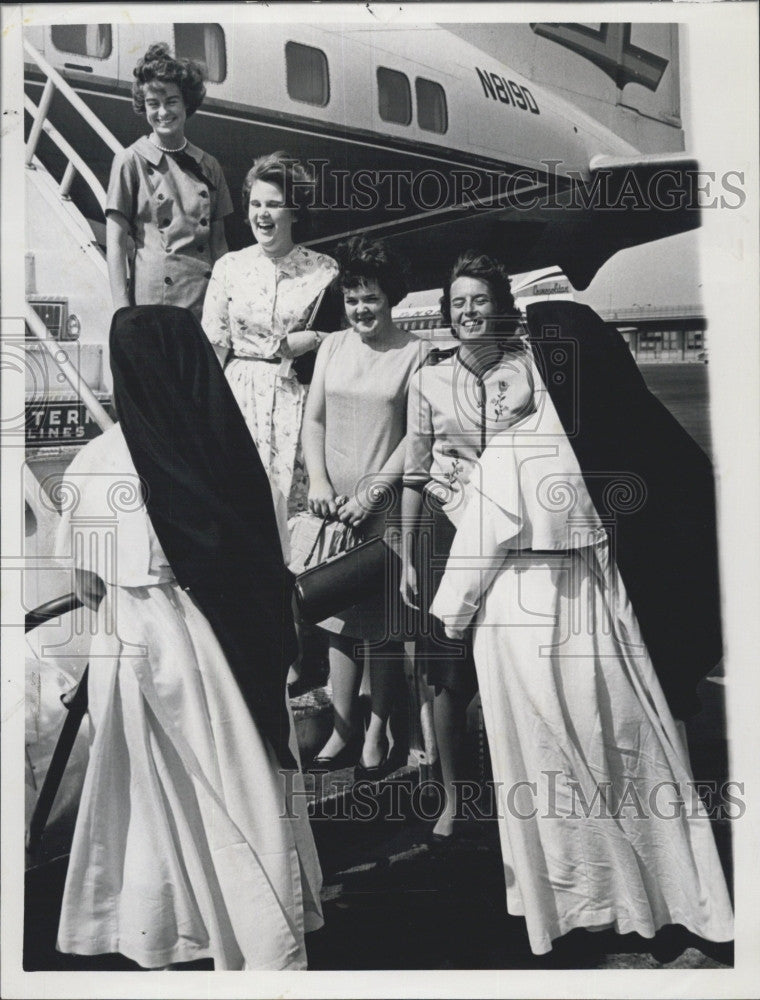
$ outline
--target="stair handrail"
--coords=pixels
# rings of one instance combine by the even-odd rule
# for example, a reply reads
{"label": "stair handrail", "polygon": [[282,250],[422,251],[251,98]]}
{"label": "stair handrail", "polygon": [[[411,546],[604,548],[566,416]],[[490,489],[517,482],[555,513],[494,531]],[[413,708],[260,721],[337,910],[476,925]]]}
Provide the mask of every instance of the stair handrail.
{"label": "stair handrail", "polygon": [[38,106],[29,97],[25,97],[25,106],[34,119],[25,150],[25,166],[34,169],[33,162],[40,136],[44,130],[68,159],[67,168],[59,188],[61,196],[67,198],[76,172],[80,174],[93,192],[101,207],[105,209],[106,195],[102,186],[84,160],[46,119],[55,91],[58,90],[91,127],[102,141],[117,155],[125,149],[57,70],[52,67],[28,39],[24,39],[23,44],[26,51],[43,73],[46,79],[45,86]]}
{"label": "stair handrail", "polygon": [[[49,121],[45,121],[42,126],[43,130],[68,159],[69,165],[59,188],[59,194],[64,198],[68,198],[73,176],[72,170],[78,172],[88,185],[105,213],[106,199],[106,192],[94,172],[77,152]],[[24,105],[33,117],[37,107],[28,95],[24,96]]]}
{"label": "stair handrail", "polygon": [[102,431],[107,430],[114,422],[69,357],[61,348],[60,343],[50,339],[49,334],[44,322],[28,301],[26,305],[25,320],[29,330],[47,352],[89,412]]}

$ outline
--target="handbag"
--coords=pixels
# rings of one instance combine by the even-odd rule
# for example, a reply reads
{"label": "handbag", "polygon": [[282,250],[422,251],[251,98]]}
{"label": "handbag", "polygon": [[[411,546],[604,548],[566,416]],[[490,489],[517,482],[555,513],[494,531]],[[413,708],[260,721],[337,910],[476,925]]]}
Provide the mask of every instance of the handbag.
{"label": "handbag", "polygon": [[[319,293],[310,310],[308,317],[301,328],[308,330],[315,329],[330,332],[340,327],[344,315],[342,294],[338,296],[332,286],[328,286]],[[318,350],[312,349],[293,359],[292,366],[293,373],[300,384],[309,385],[312,380]]]}
{"label": "handbag", "polygon": [[[296,604],[301,619],[306,623],[315,624],[382,592],[387,573],[393,570],[392,561],[399,562],[398,556],[382,538],[374,536],[302,572],[296,578],[294,591]],[[311,561],[308,557],[305,566]]]}
{"label": "handbag", "polygon": [[288,524],[290,540],[290,557],[287,568],[296,576],[310,566],[314,566],[344,551],[349,547],[361,540],[347,525],[337,520],[324,519],[307,512],[299,512],[289,519]]}
{"label": "handbag", "polygon": [[292,360],[292,370],[299,384],[306,385],[310,385],[313,375],[316,359],[316,350],[310,350]]}

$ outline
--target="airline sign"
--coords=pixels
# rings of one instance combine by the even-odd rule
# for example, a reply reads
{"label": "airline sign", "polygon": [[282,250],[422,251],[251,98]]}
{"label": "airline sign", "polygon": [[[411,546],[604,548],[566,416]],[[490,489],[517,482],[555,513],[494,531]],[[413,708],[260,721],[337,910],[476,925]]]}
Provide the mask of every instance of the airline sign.
{"label": "airline sign", "polygon": [[27,447],[35,447],[68,444],[82,444],[98,436],[102,432],[81,401],[67,401],[44,401],[27,403],[25,421],[25,439]]}

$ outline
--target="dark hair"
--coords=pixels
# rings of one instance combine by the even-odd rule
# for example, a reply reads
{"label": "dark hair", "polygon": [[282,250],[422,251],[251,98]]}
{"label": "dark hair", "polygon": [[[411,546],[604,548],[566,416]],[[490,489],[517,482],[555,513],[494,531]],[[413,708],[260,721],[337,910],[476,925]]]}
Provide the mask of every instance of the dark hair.
{"label": "dark hair", "polygon": [[174,59],[167,43],[155,43],[150,46],[144,56],[138,63],[133,72],[135,79],[132,85],[132,101],[135,112],[141,115],[145,114],[145,100],[144,87],[153,83],[161,84],[172,83],[179,87],[185,106],[186,113],[189,118],[201,105],[206,95],[202,69],[189,59]]}
{"label": "dark hair", "polygon": [[247,220],[251,188],[256,181],[262,181],[279,186],[287,205],[295,211],[293,230],[293,238],[297,241],[303,238],[310,228],[309,205],[313,202],[315,182],[312,176],[300,162],[288,153],[280,150],[257,158],[246,175],[242,189],[242,203],[244,214]]}
{"label": "dark hair", "polygon": [[391,308],[398,304],[407,293],[408,289],[403,261],[389,252],[385,243],[381,240],[371,241],[358,235],[342,243],[337,247],[335,255],[340,267],[337,283],[342,291],[354,289],[369,281],[375,280],[388,299]]}
{"label": "dark hair", "polygon": [[440,301],[440,307],[444,325],[451,326],[450,295],[451,286],[457,278],[466,277],[477,279],[487,284],[496,300],[496,316],[505,316],[516,313],[517,309],[511,291],[510,280],[502,264],[490,256],[470,250],[463,253],[457,260],[446,279]]}

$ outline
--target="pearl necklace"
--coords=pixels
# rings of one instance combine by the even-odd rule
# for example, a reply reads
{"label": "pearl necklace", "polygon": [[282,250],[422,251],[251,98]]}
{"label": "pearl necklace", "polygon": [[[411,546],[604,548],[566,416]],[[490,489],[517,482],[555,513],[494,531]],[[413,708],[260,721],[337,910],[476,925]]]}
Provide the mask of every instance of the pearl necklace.
{"label": "pearl necklace", "polygon": [[152,140],[154,145],[160,150],[166,153],[174,153],[182,151],[185,149],[188,143],[188,139],[186,137],[182,145],[176,149],[171,149],[161,146],[159,143]]}

